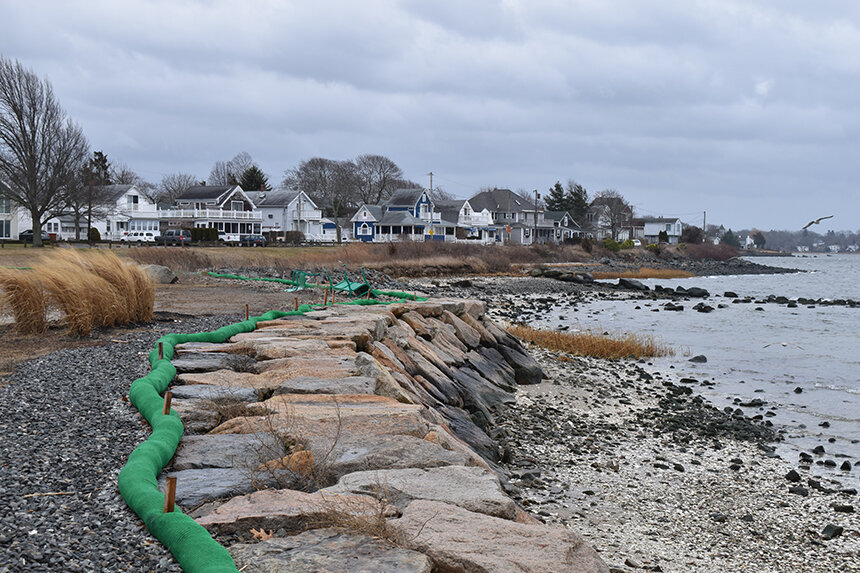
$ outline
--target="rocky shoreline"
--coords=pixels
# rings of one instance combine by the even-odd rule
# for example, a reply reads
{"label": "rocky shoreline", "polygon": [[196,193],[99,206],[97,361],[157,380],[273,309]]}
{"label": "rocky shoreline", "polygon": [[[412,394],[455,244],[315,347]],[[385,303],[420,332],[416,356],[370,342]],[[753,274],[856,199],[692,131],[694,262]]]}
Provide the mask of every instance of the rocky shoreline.
{"label": "rocky shoreline", "polygon": [[711,572],[716,571],[797,572],[860,571],[860,520],[856,511],[856,489],[835,490],[817,480],[794,479],[795,465],[776,456],[772,442],[778,434],[763,423],[710,406],[669,374],[657,372],[640,362],[573,358],[538,349],[530,349],[551,378],[539,385],[520,388],[516,405],[504,416],[502,435],[514,481],[522,492],[517,498],[526,509],[547,522],[576,528],[592,543],[613,571]]}

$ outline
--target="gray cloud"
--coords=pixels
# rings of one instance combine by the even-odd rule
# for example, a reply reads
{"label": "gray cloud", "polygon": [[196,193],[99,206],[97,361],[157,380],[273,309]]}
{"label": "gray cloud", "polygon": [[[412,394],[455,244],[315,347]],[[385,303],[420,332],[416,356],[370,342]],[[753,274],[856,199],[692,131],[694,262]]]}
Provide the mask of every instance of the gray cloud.
{"label": "gray cloud", "polygon": [[205,178],[214,162],[248,150],[275,182],[298,161],[317,155],[346,159],[362,153],[382,153],[396,161],[411,178],[427,184],[426,172],[451,192],[467,197],[483,185],[545,190],[556,180],[576,179],[592,191],[615,187],[644,213],[680,214],[696,223],[705,209],[709,220],[734,227],[797,228],[807,219],[810,198],[818,209],[838,212],[827,228],[858,229],[860,208],[854,165],[858,153],[860,8],[845,3],[821,5],[773,0],[625,1],[453,1],[389,0],[308,2],[146,1],[72,3],[0,0],[0,50],[49,78],[66,108],[83,126],[93,145],[153,180],[179,170]]}

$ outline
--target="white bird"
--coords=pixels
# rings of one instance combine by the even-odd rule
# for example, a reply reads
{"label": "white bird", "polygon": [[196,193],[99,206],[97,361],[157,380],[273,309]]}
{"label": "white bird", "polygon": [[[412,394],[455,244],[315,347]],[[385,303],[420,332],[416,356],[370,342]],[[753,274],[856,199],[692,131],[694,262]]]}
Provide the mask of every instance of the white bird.
{"label": "white bird", "polygon": [[826,219],[832,218],[835,216],[831,215],[829,216],[825,216],[811,221],[801,228],[804,230],[813,225],[813,224],[817,224]]}
{"label": "white bird", "polygon": [[796,344],[791,343],[787,342],[778,342],[773,343],[770,343],[765,345],[763,348],[766,348],[774,345],[777,344],[781,345],[783,347],[794,346],[802,350],[804,350],[804,348]]}

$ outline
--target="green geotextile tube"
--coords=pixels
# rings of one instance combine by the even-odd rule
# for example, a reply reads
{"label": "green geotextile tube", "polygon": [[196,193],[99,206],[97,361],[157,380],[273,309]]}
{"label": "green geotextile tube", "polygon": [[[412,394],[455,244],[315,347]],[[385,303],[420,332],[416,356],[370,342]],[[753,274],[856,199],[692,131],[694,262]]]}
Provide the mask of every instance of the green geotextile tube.
{"label": "green geotextile tube", "polygon": [[[297,285],[292,280],[267,277],[251,277],[239,275],[222,273],[217,273],[210,271],[206,274],[215,278],[226,278],[238,280],[245,280],[274,282],[292,285]],[[370,290],[372,296],[385,296],[401,300],[426,301],[427,297],[419,297],[414,294],[408,293],[401,291],[387,291],[375,289]],[[307,287],[329,288],[325,285],[307,283]]]}
{"label": "green geotextile tube", "polygon": [[302,305],[298,311],[285,312],[273,311],[210,332],[193,334],[169,334],[159,339],[163,346],[163,359],[159,360],[157,347],[148,355],[152,370],[148,375],[133,382],[129,391],[129,399],[152,426],[152,435],[131,453],[118,478],[118,484],[121,495],[127,504],[143,521],[146,527],[174,556],[185,572],[217,573],[238,571],[228,551],[214,540],[205,529],[175,507],[172,513],[163,513],[164,495],[158,488],[158,476],[175,452],[183,432],[183,426],[177,413],[172,409],[168,415],[163,414],[163,399],[161,395],[167,388],[177,372],[171,362],[176,344],[191,342],[221,343],[238,333],[253,331],[258,321],[271,320],[290,315],[300,315],[313,309],[308,305]]}

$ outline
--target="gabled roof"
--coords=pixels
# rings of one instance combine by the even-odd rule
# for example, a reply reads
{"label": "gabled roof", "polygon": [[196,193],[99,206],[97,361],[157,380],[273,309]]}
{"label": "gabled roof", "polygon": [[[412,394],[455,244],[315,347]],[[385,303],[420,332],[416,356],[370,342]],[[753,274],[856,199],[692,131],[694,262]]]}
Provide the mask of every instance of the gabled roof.
{"label": "gabled roof", "polygon": [[373,218],[373,220],[377,222],[381,220],[385,211],[383,206],[378,205],[364,204],[359,208],[350,220],[356,220],[359,213],[365,210],[368,211]]}
{"label": "gabled roof", "polygon": [[193,201],[212,200],[219,204],[223,202],[229,194],[233,193],[237,189],[245,193],[239,185],[221,185],[217,186],[203,185],[189,187],[176,198],[177,201]]}
{"label": "gabled roof", "polygon": [[492,212],[511,212],[534,211],[535,207],[533,202],[519,195],[508,189],[494,189],[491,191],[486,191],[479,193],[468,200],[473,209],[479,211],[486,209]]}
{"label": "gabled roof", "polygon": [[673,223],[678,222],[681,220],[676,217],[643,217],[642,220],[643,223]]}
{"label": "gabled roof", "polygon": [[266,191],[245,191],[246,194],[257,207],[285,207],[292,203],[298,197],[301,192],[297,190],[268,190]]}
{"label": "gabled roof", "polygon": [[414,207],[423,193],[425,189],[419,188],[413,189],[397,189],[385,203],[388,206],[403,206]]}
{"label": "gabled roof", "polygon": [[458,199],[454,200],[444,200],[435,202],[436,210],[441,213],[441,220],[456,223],[459,219],[459,215],[463,207],[468,201],[464,199]]}
{"label": "gabled roof", "polygon": [[113,202],[117,201],[124,195],[133,188],[136,188],[136,186],[132,184],[124,184],[122,185],[107,185],[102,187],[106,194],[106,195],[110,197]]}
{"label": "gabled roof", "polygon": [[567,228],[581,228],[581,227],[570,214],[568,211],[544,211],[544,216],[545,220],[550,220],[559,222],[563,221],[564,217],[567,216],[568,220]]}

